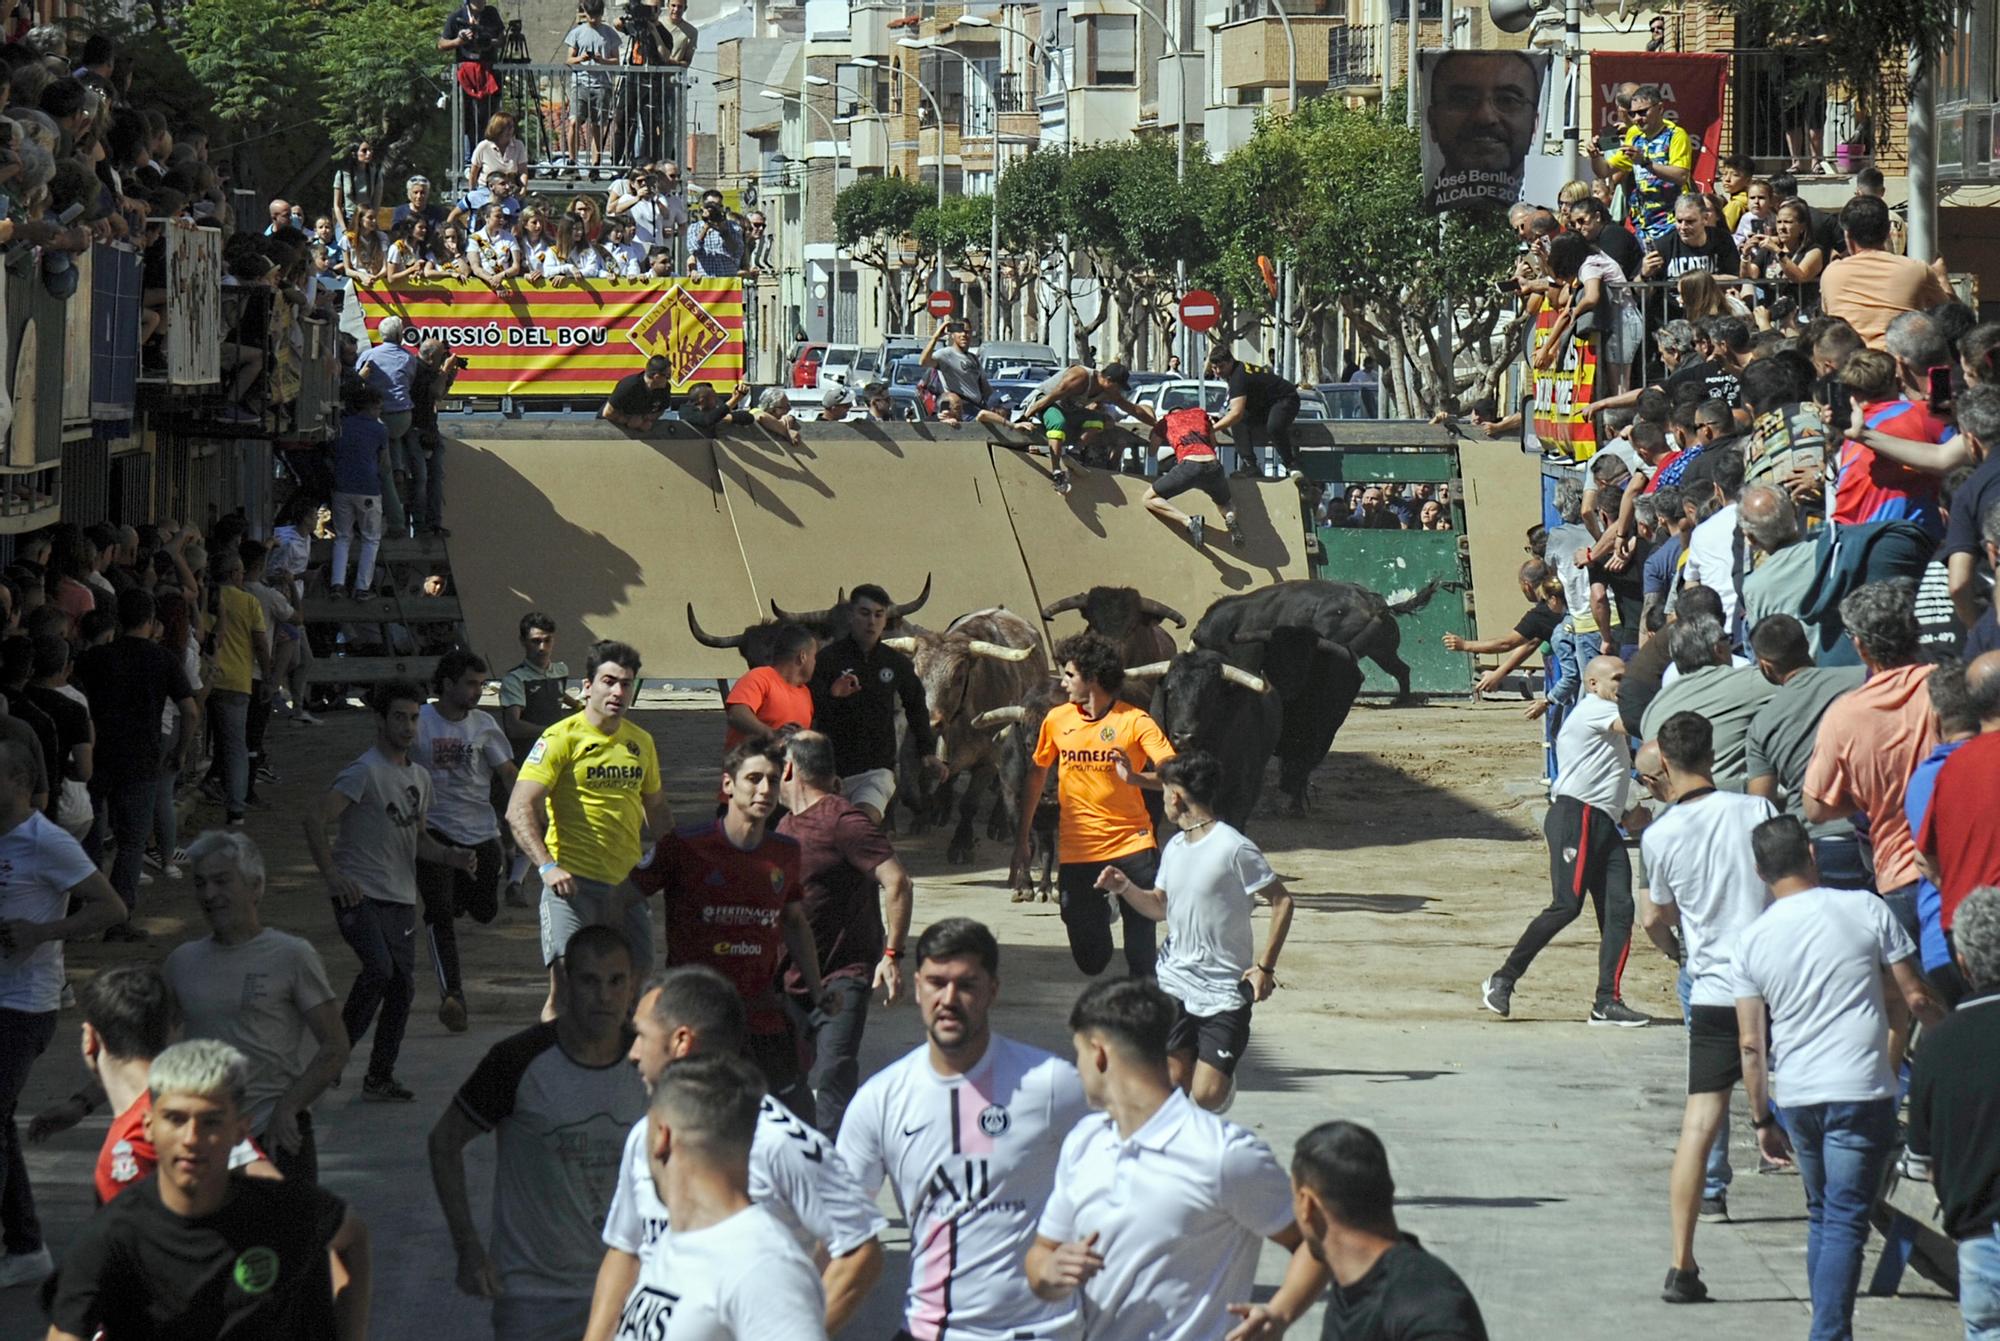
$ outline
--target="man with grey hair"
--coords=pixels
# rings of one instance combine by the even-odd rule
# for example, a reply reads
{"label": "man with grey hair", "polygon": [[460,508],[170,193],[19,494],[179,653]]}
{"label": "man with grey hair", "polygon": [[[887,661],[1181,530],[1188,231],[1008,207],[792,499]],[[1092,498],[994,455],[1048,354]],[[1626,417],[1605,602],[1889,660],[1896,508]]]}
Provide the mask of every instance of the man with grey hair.
{"label": "man with grey hair", "polygon": [[1817,549],[1804,540],[1795,503],[1787,490],[1770,485],[1753,485],[1744,490],[1739,503],[1738,523],[1749,547],[1762,557],[1742,581],[1745,622],[1752,630],[1775,613],[1797,617],[1805,610],[1816,585]]}
{"label": "man with grey hair", "polygon": [[1814,824],[1865,814],[1873,847],[1877,889],[1913,941],[1919,932],[1914,897],[1919,874],[1916,851],[1905,810],[1906,789],[1911,774],[1936,743],[1937,733],[1926,684],[1935,667],[1917,662],[1918,636],[1913,587],[1905,582],[1877,582],[1860,587],[1842,599],[1839,614],[1869,675],[1862,685],[1832,703],[1824,714],[1802,790],[1804,818]]}
{"label": "man with grey hair", "polygon": [[1695,712],[1708,720],[1713,730],[1714,780],[1725,791],[1745,792],[1748,784],[1747,760],[1750,725],[1775,690],[1755,666],[1736,665],[1721,623],[1705,616],[1679,619],[1669,631],[1670,647],[1678,674],[1646,708],[1642,721],[1642,735],[1649,740],[1656,737],[1662,724],[1678,712]]}
{"label": "man with grey hair", "polygon": [[[195,1039],[169,1047],[154,1059],[148,1080],[153,1105],[147,1128],[159,1156],[151,1183],[121,1196],[88,1223],[65,1257],[51,1301],[50,1341],[83,1341],[94,1336],[259,1336],[354,1341],[366,1336],[372,1268],[366,1226],[340,1199],[307,1181],[262,1180],[230,1171],[230,1150],[248,1135],[247,1093],[252,1068],[241,1052],[214,1039]],[[336,1294],[330,1262],[338,1262],[347,1279]]]}
{"label": "man with grey hair", "polygon": [[376,331],[377,343],[359,356],[354,371],[363,384],[382,394],[382,420],[388,436],[388,460],[395,479],[394,487],[384,478],[384,514],[388,528],[398,534],[406,534],[413,523],[421,530],[427,493],[427,464],[412,432],[414,420],[413,381],[420,360],[404,341],[406,328],[402,317],[384,317]]}
{"label": "man with grey hair", "polygon": [[[189,872],[195,898],[212,931],[208,937],[184,943],[169,955],[161,968],[180,1005],[187,1037],[220,1039],[242,1050],[251,1065],[243,1111],[260,1145],[289,1180],[317,1181],[317,1155],[310,1106],[340,1075],[351,1049],[320,955],[302,938],[262,926],[259,907],[265,886],[264,861],[254,842],[239,831],[209,830],[190,844]],[[308,1037],[317,1047],[303,1063]]]}
{"label": "man with grey hair", "polygon": [[1909,1094],[1906,1167],[1918,1178],[1927,1170],[1941,1202],[1944,1232],[1957,1242],[1961,1309],[1968,1338],[1990,1338],[2000,1333],[2000,1142],[1993,1137],[2000,1120],[2000,1028],[1995,1028],[1995,1008],[2000,1005],[2000,889],[1988,884],[1969,893],[1958,908],[1952,950],[1971,992],[1941,1024],[1925,1033],[1922,1047],[1914,1059]]}

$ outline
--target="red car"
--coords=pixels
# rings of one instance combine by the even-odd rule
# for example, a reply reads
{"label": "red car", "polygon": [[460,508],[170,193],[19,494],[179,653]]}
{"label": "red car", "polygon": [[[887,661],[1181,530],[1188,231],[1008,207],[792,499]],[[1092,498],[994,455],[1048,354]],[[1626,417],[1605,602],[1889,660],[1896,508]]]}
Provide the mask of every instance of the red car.
{"label": "red car", "polygon": [[819,366],[827,346],[826,342],[808,342],[800,345],[793,354],[790,375],[790,387],[797,389],[811,389],[817,386]]}

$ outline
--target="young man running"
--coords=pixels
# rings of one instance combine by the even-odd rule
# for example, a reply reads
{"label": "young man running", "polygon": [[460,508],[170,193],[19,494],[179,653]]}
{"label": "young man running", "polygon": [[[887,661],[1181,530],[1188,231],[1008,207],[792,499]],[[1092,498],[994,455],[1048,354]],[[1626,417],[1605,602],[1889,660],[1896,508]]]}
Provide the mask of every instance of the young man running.
{"label": "young man running", "polygon": [[[145,1126],[159,1156],[156,1175],[90,1220],[67,1253],[54,1292],[48,1341],[84,1341],[95,1336],[269,1336],[311,1341],[357,1341],[366,1336],[371,1277],[367,1229],[342,1201],[309,1182],[256,1179],[231,1172],[230,1151],[250,1134],[245,1102],[250,1066],[239,1052],[215,1039],[178,1043],[154,1058],[148,1082],[153,1107]],[[330,1263],[337,1259],[346,1276],[346,1285],[335,1295]]]}
{"label": "young man running", "polygon": [[[309,849],[333,900],[337,927],[362,964],[341,1014],[350,1046],[374,1025],[375,1035],[361,1093],[368,1100],[410,1102],[416,1096],[393,1077],[414,993],[414,935],[418,894],[416,865],[421,857],[471,875],[477,867],[474,851],[442,845],[424,829],[432,794],[430,775],[409,759],[425,695],[413,681],[391,681],[378,685],[371,696],[377,720],[375,745],[345,768],[303,824]],[[338,834],[329,848],[326,830],[336,825]]]}
{"label": "young man running", "polygon": [[881,642],[895,606],[884,588],[871,583],[854,586],[847,600],[848,633],[818,651],[811,685],[813,726],[831,740],[839,773],[839,792],[880,824],[895,794],[898,752],[897,715],[899,710],[926,771],[942,771],[943,764],[935,758],[935,735],[923,686],[908,655]]}
{"label": "young man running", "polygon": [[1632,760],[1629,741],[1616,706],[1625,664],[1615,656],[1598,656],[1586,664],[1578,705],[1566,716],[1556,740],[1557,773],[1553,801],[1543,826],[1550,850],[1553,901],[1529,924],[1504,965],[1481,984],[1482,1005],[1505,1018],[1510,1015],[1512,989],[1543,948],[1579,915],[1586,892],[1593,901],[1601,937],[1597,994],[1588,1018],[1592,1025],[1643,1027],[1650,1017],[1623,1004],[1619,989],[1629,950],[1633,908],[1630,865],[1619,824],[1642,828],[1647,816],[1642,808],[1628,808]]}
{"label": "young man running", "polygon": [[639,652],[625,643],[605,641],[592,646],[587,656],[584,709],[547,729],[529,752],[509,800],[506,819],[522,851],[535,863],[543,886],[541,909],[541,952],[551,974],[551,991],[542,1018],[554,1015],[554,966],[573,932],[585,924],[613,925],[623,932],[638,964],[653,963],[653,932],[645,900],[626,881],[642,854],[642,824],[657,835],[671,832],[672,823],[652,736],[627,719],[641,664]]}
{"label": "young man running", "polygon": [[1033,820],[1049,767],[1058,765],[1058,847],[1061,912],[1076,965],[1093,977],[1108,965],[1113,949],[1109,926],[1122,910],[1125,958],[1132,976],[1150,976],[1155,962],[1155,925],[1135,904],[1108,899],[1098,882],[1107,863],[1117,868],[1140,890],[1155,888],[1159,856],[1141,787],[1159,787],[1150,769],[1175,756],[1172,747],[1148,713],[1115,697],[1125,678],[1119,648],[1101,636],[1085,633],[1063,639],[1054,650],[1067,702],[1054,707],[1044,718],[1021,795],[1019,828],[1010,880],[1018,889],[1028,869]]}
{"label": "young man running", "polygon": [[950,918],[928,927],[915,947],[915,993],[928,1041],[865,1082],[847,1111],[838,1140],[839,1156],[872,1198],[887,1178],[909,1219],[911,1274],[901,1341],[1050,1341],[1073,1334],[1080,1313],[1075,1300],[1044,1301],[1032,1291],[1021,1265],[1053,1188],[1062,1138],[1088,1111],[1078,1074],[1070,1062],[991,1032],[989,1017],[1000,988],[998,943],[988,929],[968,918]]}
{"label": "young man running", "polygon": [[749,1194],[750,1162],[762,1090],[757,1070],[744,1058],[719,1054],[680,1061],[661,1076],[646,1123],[650,1180],[672,1223],[658,1249],[643,1265],[615,1335],[626,1341],[827,1341],[820,1282],[810,1259],[785,1230],[781,1220]]}
{"label": "young man running", "polygon": [[808,997],[832,1015],[840,1009],[840,996],[827,991],[819,975],[817,949],[805,909],[798,843],[768,829],[784,769],[782,746],[748,741],[733,748],[724,761],[722,783],[726,807],[720,818],[662,836],[630,876],[642,896],[664,896],[669,967],[699,963],[716,969],[735,985],[748,1011],[746,1053],[762,1070],[773,1095],[809,1122],[815,1114],[797,1041],[777,987],[781,961],[787,953],[800,970]]}
{"label": "young man running", "polygon": [[[1094,1113],[1080,1122],[1063,1143],[1055,1184],[1026,1257],[1025,1274],[1038,1297],[1057,1302],[1078,1294],[1086,1332],[1095,1341],[1176,1341],[1282,1332],[1312,1305],[1327,1284],[1327,1270],[1301,1247],[1290,1182],[1264,1143],[1246,1130],[1195,1107],[1170,1077],[1167,1044],[1179,1010],[1173,999],[1142,978],[1100,981],[1085,989],[1068,1018],[1083,1088]],[[1293,1254],[1283,1283],[1268,1302],[1248,1305],[1262,1243],[1267,1239]]]}
{"label": "young man running", "polygon": [[[1671,959],[1683,955],[1690,982],[1687,1103],[1670,1175],[1669,1204],[1674,1250],[1662,1297],[1668,1303],[1700,1302],[1708,1297],[1692,1252],[1697,1216],[1703,1212],[1704,1169],[1728,1113],[1730,1094],[1743,1075],[1732,956],[1733,943],[1772,901],[1755,863],[1753,832],[1777,812],[1769,800],[1715,789],[1712,729],[1706,717],[1683,711],[1662,722],[1656,741],[1664,775],[1648,781],[1656,796],[1670,807],[1646,829],[1641,842],[1650,893],[1639,918],[1648,937]],[[1725,1203],[1707,1212],[1710,1219],[1727,1219]]]}
{"label": "young man running", "polygon": [[[585,705],[568,691],[569,667],[555,658],[556,626],[552,616],[533,610],[521,618],[518,631],[524,659],[502,678],[499,690],[500,719],[518,769],[545,730],[571,712],[580,711]],[[540,880],[529,886],[525,882],[533,867],[510,829],[503,835],[511,857],[504,899],[509,907],[538,908]]]}
{"label": "young man running", "polygon": [[[750,1152],[748,1189],[751,1199],[771,1211],[808,1255],[826,1254],[821,1276],[828,1333],[839,1333],[872,1290],[884,1267],[880,1236],[888,1222],[835,1155],[832,1143],[767,1094],[759,1101]],[[695,1054],[735,1056],[741,1051],[747,1013],[734,987],[712,968],[686,967],[660,972],[645,984],[633,1020],[635,1034],[629,1056],[649,1091],[655,1090],[663,1074]],[[603,1226],[604,1252],[585,1341],[610,1341],[644,1263],[659,1251],[670,1225],[670,1213],[651,1177],[648,1120],[642,1117],[627,1136],[619,1170],[617,1188]]]}
{"label": "young man running", "polygon": [[517,775],[511,752],[498,722],[476,706],[487,676],[487,663],[469,651],[454,648],[440,657],[435,674],[436,702],[422,707],[411,757],[432,779],[432,803],[426,820],[429,838],[454,854],[470,850],[476,863],[470,873],[453,865],[419,859],[417,879],[440,994],[439,1019],[451,1032],[464,1032],[468,1023],[455,930],[455,919],[468,913],[481,924],[491,923],[497,915],[502,856],[499,825],[492,802],[494,780],[498,777],[510,790]]}
{"label": "young man running", "polygon": [[[1168,760],[1160,769],[1166,817],[1179,830],[1165,845],[1158,864],[1157,889],[1141,889],[1114,865],[1104,867],[1099,884],[1168,929],[1157,963],[1158,984],[1177,1005],[1166,1050],[1173,1083],[1205,1110],[1220,1111],[1231,1098],[1234,1072],[1249,1041],[1252,1006],[1267,999],[1275,988],[1275,965],[1292,921],[1293,901],[1256,845],[1216,817],[1212,808],[1223,778],[1219,761],[1203,750]],[[1254,957],[1251,909],[1260,897],[1271,905],[1272,917],[1262,958]]]}

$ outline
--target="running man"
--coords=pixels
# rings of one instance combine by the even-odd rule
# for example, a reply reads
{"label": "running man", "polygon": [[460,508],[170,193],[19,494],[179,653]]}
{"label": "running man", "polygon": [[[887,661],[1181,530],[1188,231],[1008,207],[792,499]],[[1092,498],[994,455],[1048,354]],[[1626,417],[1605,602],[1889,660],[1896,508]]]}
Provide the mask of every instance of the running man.
{"label": "running man", "polygon": [[[1195,1107],[1170,1076],[1167,1049],[1179,1007],[1165,992],[1141,978],[1098,981],[1085,989],[1068,1016],[1082,1087],[1093,1110],[1064,1140],[1055,1182],[1024,1265],[1032,1289],[1045,1301],[1079,1296],[1085,1331],[1095,1341],[1155,1341],[1159,1338],[1212,1338],[1239,1333],[1231,1314],[1242,1314],[1250,1335],[1283,1331],[1312,1305],[1328,1282],[1327,1268],[1299,1248],[1303,1240],[1294,1218],[1291,1183],[1266,1144],[1245,1129]],[[1268,1302],[1248,1306],[1264,1239],[1292,1253],[1285,1280]]]}
{"label": "running man", "polygon": [[[767,1094],[758,1103],[750,1154],[748,1190],[752,1200],[773,1212],[800,1246],[816,1259],[823,1249],[826,1263],[821,1275],[827,1332],[839,1333],[872,1290],[884,1267],[880,1236],[888,1222],[836,1157],[832,1143]],[[655,1091],[663,1074],[693,1055],[739,1055],[745,1037],[746,1011],[736,989],[714,969],[696,966],[665,970],[645,983],[633,1021],[634,1037],[629,1056],[648,1091]],[[585,1341],[610,1341],[643,1266],[666,1239],[671,1218],[650,1173],[647,1119],[641,1118],[626,1137],[616,1191],[603,1228],[604,1253]]]}
{"label": "running man", "polygon": [[[1276,986],[1275,966],[1293,918],[1293,900],[1254,843],[1215,816],[1212,805],[1223,781],[1220,762],[1203,750],[1169,759],[1160,769],[1166,818],[1179,829],[1160,854],[1156,889],[1138,888],[1117,866],[1105,866],[1098,883],[1155,921],[1166,921],[1168,933],[1156,963],[1159,985],[1177,1005],[1167,1045],[1167,1062],[1173,1083],[1204,1109],[1217,1112],[1229,1103],[1236,1068],[1249,1041],[1252,1005],[1267,1000]],[[1272,917],[1262,958],[1255,958],[1251,911],[1259,897],[1271,905]]]}
{"label": "running man", "polygon": [[750,1196],[750,1161],[763,1087],[754,1066],[744,1058],[720,1054],[686,1060],[667,1069],[656,1088],[645,1128],[649,1176],[673,1226],[644,1264],[619,1320],[616,1338],[627,1341],[827,1341],[822,1291],[812,1263],[771,1210]]}
{"label": "running man", "polygon": [[535,863],[543,886],[540,922],[542,955],[552,977],[543,1019],[554,1018],[554,967],[573,932],[585,924],[614,925],[623,932],[639,966],[653,962],[652,926],[645,900],[626,881],[642,854],[642,824],[656,834],[671,833],[672,821],[652,736],[625,718],[636,692],[641,660],[637,650],[624,643],[603,640],[587,653],[584,708],[545,730],[523,765],[507,805],[507,821],[522,851]]}
{"label": "running man", "polygon": [[839,1012],[841,999],[820,980],[818,953],[805,907],[798,843],[769,829],[785,764],[781,745],[745,742],[732,749],[723,764],[724,813],[716,819],[663,835],[629,876],[642,897],[664,896],[669,968],[693,963],[712,967],[734,983],[749,1012],[745,1052],[762,1069],[772,1095],[809,1122],[815,1113],[801,1055],[777,982],[785,954],[801,971],[807,997],[830,1015]]}
{"label": "running man", "polygon": [[511,790],[518,772],[500,724],[476,706],[489,673],[485,661],[465,649],[453,649],[440,656],[435,673],[436,703],[423,706],[411,757],[432,779],[432,803],[426,820],[429,838],[451,852],[471,851],[475,861],[471,873],[453,865],[418,859],[417,880],[440,993],[439,1019],[451,1032],[465,1032],[468,1023],[454,923],[468,913],[480,924],[490,924],[497,915],[502,856],[499,824],[493,808],[493,783],[497,777]]}
{"label": "running man", "polygon": [[[597,1230],[617,1188],[612,1169],[626,1132],[645,1112],[646,1089],[622,1063],[629,1048],[628,1022],[637,977],[629,948],[614,928],[588,925],[574,935],[559,968],[560,996],[557,1018],[512,1035],[489,1050],[429,1134],[432,1180],[456,1251],[458,1289],[491,1302],[495,1341],[574,1341],[588,1322],[598,1264]],[[474,1222],[465,1171],[464,1148],[489,1131],[496,1136],[491,1255]]]}
{"label": "running man", "polygon": [[1252,372],[1240,363],[1226,345],[1209,354],[1207,374],[1226,383],[1227,409],[1214,425],[1215,433],[1237,429],[1241,438],[1237,475],[1257,477],[1264,473],[1260,449],[1267,444],[1274,449],[1292,481],[1302,481],[1291,432],[1302,405],[1298,387],[1273,372]]}
{"label": "running man", "polygon": [[899,708],[925,770],[941,773],[925,692],[908,655],[881,642],[894,606],[884,588],[871,583],[854,586],[847,601],[849,632],[818,651],[812,683],[813,725],[832,741],[839,773],[839,792],[880,824],[895,794],[898,745],[896,718]]}
{"label": "running man", "polygon": [[1633,910],[1630,863],[1620,829],[1621,822],[1636,831],[1644,826],[1648,815],[1642,807],[1628,807],[1632,761],[1630,744],[1616,704],[1626,665],[1616,656],[1598,656],[1585,665],[1582,694],[1557,734],[1553,803],[1543,825],[1550,853],[1553,902],[1532,920],[1501,968],[1481,983],[1481,1004],[1504,1018],[1510,1017],[1513,988],[1544,947],[1579,915],[1586,892],[1593,902],[1600,931],[1599,974],[1596,997],[1587,1019],[1592,1026],[1643,1027],[1650,1017],[1625,1005],[1619,992],[1629,951]]}
{"label": "running man", "polygon": [[992,1032],[989,1016],[1000,989],[998,942],[986,927],[967,918],[948,918],[929,927],[915,945],[915,993],[928,1041],[866,1081],[848,1110],[838,1140],[839,1155],[872,1199],[886,1178],[909,1219],[911,1272],[902,1338],[963,1341],[1039,1341],[1072,1335],[1080,1315],[1075,1300],[1046,1301],[1035,1294],[1021,1268],[1042,1209],[1051,1198],[1063,1137],[1089,1112],[1076,1070],[1069,1062]]}
{"label": "running man", "polygon": [[1170,411],[1153,427],[1152,442],[1171,447],[1177,463],[1150,484],[1141,501],[1150,513],[1187,530],[1192,543],[1199,548],[1205,544],[1206,526],[1204,517],[1183,513],[1167,501],[1194,488],[1206,493],[1221,511],[1223,523],[1234,546],[1241,549],[1246,541],[1238,526],[1227,475],[1219,460],[1214,440],[1214,428],[1205,407],[1189,406]]}
{"label": "running man", "polygon": [[[502,678],[499,693],[502,727],[513,749],[515,766],[522,764],[545,729],[561,720],[568,713],[582,710],[584,703],[568,692],[569,669],[565,663],[555,659],[556,626],[553,617],[536,610],[522,616],[518,631],[524,659]],[[505,897],[509,907],[539,907],[539,879],[531,892],[523,885],[532,866],[509,829],[504,836],[512,856]]]}
{"label": "running man", "polygon": [[1107,895],[1099,883],[1106,864],[1114,866],[1139,890],[1153,890],[1158,880],[1158,851],[1141,788],[1160,785],[1148,770],[1175,756],[1172,747],[1148,713],[1115,697],[1125,681],[1118,646],[1100,636],[1086,633],[1064,638],[1054,650],[1067,700],[1045,715],[1021,795],[1020,820],[1010,879],[1017,889],[1028,871],[1033,819],[1049,767],[1059,765],[1058,881],[1062,914],[1076,965],[1093,977],[1109,964],[1113,946],[1108,925],[1122,913],[1125,958],[1132,976],[1151,976],[1155,959],[1155,924],[1136,906]]}
{"label": "running man", "polygon": [[1101,407],[1108,402],[1149,427],[1156,423],[1154,413],[1131,398],[1128,369],[1115,361],[1095,370],[1083,364],[1074,365],[1040,384],[1021,407],[1016,422],[1023,425],[1039,423],[1043,429],[1051,461],[1051,481],[1058,494],[1069,494],[1072,485],[1065,463],[1065,446],[1073,437],[1079,462],[1083,450],[1092,444],[1108,425]]}
{"label": "running man", "polygon": [[[414,948],[419,860],[429,860],[472,876],[478,863],[472,849],[446,847],[425,830],[432,794],[431,775],[409,758],[425,697],[421,688],[408,680],[378,684],[371,695],[377,719],[375,745],[344,768],[303,825],[308,847],[333,899],[336,925],[361,962],[341,1015],[351,1047],[374,1024],[375,1034],[360,1096],[370,1101],[411,1102],[416,1096],[393,1078],[414,992]],[[328,827],[337,825],[337,836],[329,848]]]}
{"label": "running man", "polygon": [[[253,1178],[231,1172],[230,1151],[250,1135],[246,1095],[251,1067],[241,1053],[216,1039],[198,1039],[171,1046],[154,1059],[147,1081],[153,1109],[146,1126],[159,1155],[155,1177],[89,1220],[66,1255],[54,1289],[48,1341],[83,1341],[102,1336],[269,1336],[311,1341],[357,1341],[366,1336],[371,1278],[367,1228],[341,1200],[310,1182]],[[337,1260],[347,1280],[336,1296],[331,1265]]]}

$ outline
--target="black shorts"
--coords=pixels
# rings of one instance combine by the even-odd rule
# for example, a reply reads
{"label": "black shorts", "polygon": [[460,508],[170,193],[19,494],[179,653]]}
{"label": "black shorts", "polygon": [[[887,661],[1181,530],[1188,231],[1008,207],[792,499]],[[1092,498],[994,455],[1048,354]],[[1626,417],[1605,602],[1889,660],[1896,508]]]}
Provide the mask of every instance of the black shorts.
{"label": "black shorts", "polygon": [[1203,1016],[1191,1013],[1184,1004],[1177,1001],[1176,1018],[1169,1035],[1167,1051],[1171,1054],[1193,1053],[1196,1057],[1227,1076],[1232,1076],[1249,1040],[1252,1009],[1248,984],[1243,982],[1240,987],[1244,994],[1244,1004],[1219,1014]]}
{"label": "black shorts", "polygon": [[1737,1012],[1733,1006],[1692,1005],[1690,1009],[1688,1031],[1688,1094],[1693,1095],[1727,1091],[1742,1079]]}
{"label": "black shorts", "polygon": [[1170,499],[1191,489],[1201,489],[1220,507],[1228,509],[1232,500],[1226,472],[1217,458],[1211,458],[1182,460],[1158,477],[1152,485],[1152,492],[1161,499]]}

